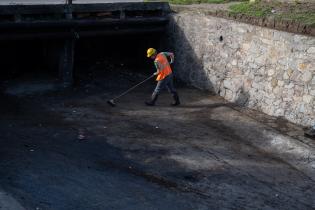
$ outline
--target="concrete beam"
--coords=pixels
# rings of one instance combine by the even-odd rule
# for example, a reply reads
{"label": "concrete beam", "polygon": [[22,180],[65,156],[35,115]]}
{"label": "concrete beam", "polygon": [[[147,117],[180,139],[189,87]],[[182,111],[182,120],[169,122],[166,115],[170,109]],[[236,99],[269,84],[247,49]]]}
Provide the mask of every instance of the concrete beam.
{"label": "concrete beam", "polygon": [[11,29],[37,29],[44,28],[48,29],[57,28],[69,28],[73,27],[77,28],[84,27],[100,27],[123,26],[133,26],[131,27],[140,26],[159,26],[166,25],[169,20],[167,17],[148,17],[144,18],[134,18],[122,19],[88,20],[63,20],[55,21],[57,20],[47,21],[39,21],[25,22],[27,21],[11,23],[8,22],[4,23],[0,23],[0,30],[5,30],[2,32],[7,32]]}
{"label": "concrete beam", "polygon": [[11,40],[30,40],[51,39],[68,39],[80,37],[79,38],[91,37],[104,36],[118,35],[143,34],[148,34],[165,32],[165,28],[164,26],[160,26],[158,27],[141,29],[141,28],[110,30],[93,30],[81,31],[79,30],[74,32],[68,31],[70,32],[46,32],[36,33],[30,32],[21,34],[21,33],[0,34],[0,41]]}
{"label": "concrete beam", "polygon": [[[130,11],[149,10],[158,10],[171,11],[168,3],[164,2],[154,2],[150,3],[140,2],[133,2],[131,3],[117,3],[95,4],[73,4],[72,7],[74,13],[79,12],[77,13],[86,12],[98,12],[115,11],[126,10]],[[65,9],[68,5],[41,5],[0,5],[0,15],[17,14],[45,14],[64,13]]]}

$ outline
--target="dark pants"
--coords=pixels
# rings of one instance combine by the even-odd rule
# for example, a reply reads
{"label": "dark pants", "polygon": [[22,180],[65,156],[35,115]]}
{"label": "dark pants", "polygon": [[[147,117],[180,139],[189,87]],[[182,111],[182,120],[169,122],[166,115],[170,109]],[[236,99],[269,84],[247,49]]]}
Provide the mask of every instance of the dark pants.
{"label": "dark pants", "polygon": [[173,78],[173,74],[171,74],[169,75],[163,79],[164,80],[158,81],[158,82],[155,89],[153,93],[153,95],[159,95],[161,91],[165,89],[166,87],[170,93],[174,95],[174,94],[178,94],[177,93],[174,87]]}

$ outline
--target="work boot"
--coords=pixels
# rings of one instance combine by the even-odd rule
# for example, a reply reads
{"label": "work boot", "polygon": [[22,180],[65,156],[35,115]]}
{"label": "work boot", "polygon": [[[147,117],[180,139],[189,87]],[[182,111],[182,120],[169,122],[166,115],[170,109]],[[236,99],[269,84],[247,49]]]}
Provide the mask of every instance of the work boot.
{"label": "work boot", "polygon": [[179,97],[177,93],[174,93],[173,96],[175,102],[170,105],[175,106],[181,105],[180,104],[180,102]]}
{"label": "work boot", "polygon": [[158,94],[152,94],[151,101],[147,101],[144,103],[148,106],[154,106],[156,101],[157,101],[158,97]]}

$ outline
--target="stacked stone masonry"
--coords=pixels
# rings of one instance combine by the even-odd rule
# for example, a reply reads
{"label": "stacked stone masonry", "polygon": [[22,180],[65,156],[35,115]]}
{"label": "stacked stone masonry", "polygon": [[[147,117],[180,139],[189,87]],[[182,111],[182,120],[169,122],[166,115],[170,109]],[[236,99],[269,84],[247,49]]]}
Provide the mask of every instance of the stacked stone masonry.
{"label": "stacked stone masonry", "polygon": [[184,12],[172,15],[169,27],[169,42],[176,55],[175,71],[178,77],[196,87],[213,91],[229,101],[261,111],[269,115],[283,117],[292,122],[306,126],[313,125],[315,120],[315,37],[294,34],[237,22],[230,20],[209,16],[199,13]]}

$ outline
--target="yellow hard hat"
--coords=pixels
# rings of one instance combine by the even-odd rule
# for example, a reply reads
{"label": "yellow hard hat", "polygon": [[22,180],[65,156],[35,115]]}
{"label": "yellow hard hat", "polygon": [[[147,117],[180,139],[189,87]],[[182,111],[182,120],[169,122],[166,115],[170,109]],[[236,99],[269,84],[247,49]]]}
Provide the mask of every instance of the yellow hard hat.
{"label": "yellow hard hat", "polygon": [[150,57],[156,53],[156,49],[152,48],[149,48],[147,51],[147,57]]}

